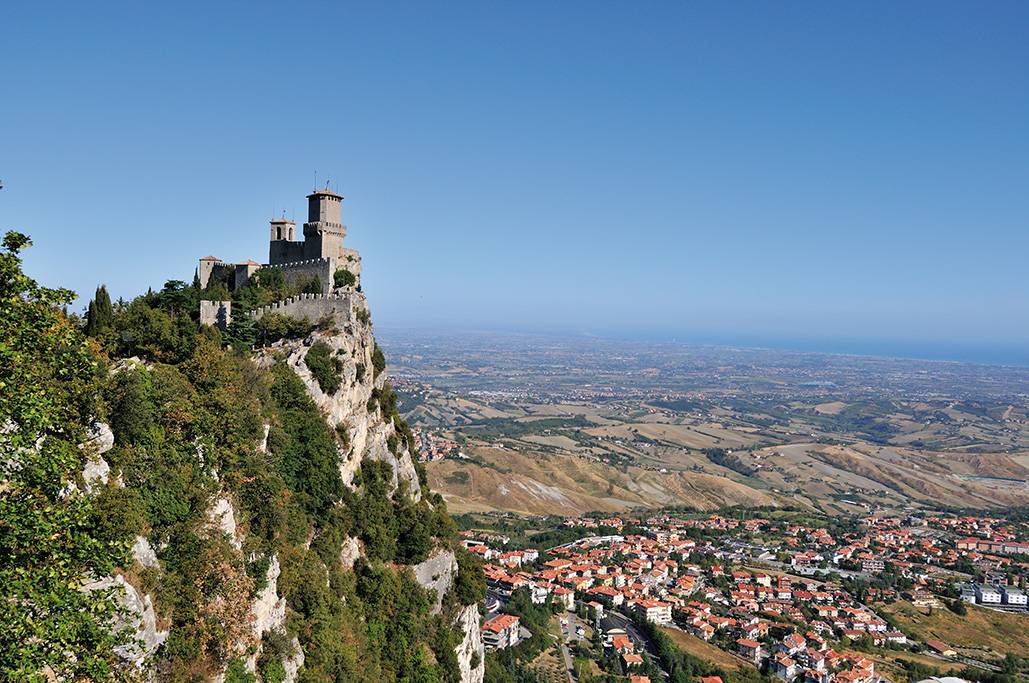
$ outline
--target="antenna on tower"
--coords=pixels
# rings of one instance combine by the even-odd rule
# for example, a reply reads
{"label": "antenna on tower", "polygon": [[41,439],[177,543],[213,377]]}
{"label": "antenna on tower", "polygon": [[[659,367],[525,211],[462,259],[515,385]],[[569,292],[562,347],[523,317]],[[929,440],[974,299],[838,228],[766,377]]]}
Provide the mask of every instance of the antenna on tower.
{"label": "antenna on tower", "polygon": [[318,188],[318,183],[317,172],[315,169],[314,176],[314,187],[316,191]]}

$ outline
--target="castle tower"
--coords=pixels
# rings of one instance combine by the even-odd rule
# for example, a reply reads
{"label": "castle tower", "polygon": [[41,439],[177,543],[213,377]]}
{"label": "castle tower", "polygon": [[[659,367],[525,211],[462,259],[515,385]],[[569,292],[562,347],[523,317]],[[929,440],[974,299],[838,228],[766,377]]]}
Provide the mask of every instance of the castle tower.
{"label": "castle tower", "polygon": [[274,219],[270,223],[270,233],[269,264],[276,265],[304,259],[304,243],[296,240],[296,226],[293,221],[283,217]]}
{"label": "castle tower", "polygon": [[295,241],[295,223],[287,218],[282,218],[270,220],[270,228],[271,232],[270,239],[273,241],[285,240],[290,241]]}
{"label": "castle tower", "polygon": [[305,247],[303,256],[308,259],[324,258],[339,259],[343,254],[343,240],[347,231],[341,220],[341,213],[343,197],[327,188],[321,190],[317,190],[308,196],[308,221],[303,225]]}

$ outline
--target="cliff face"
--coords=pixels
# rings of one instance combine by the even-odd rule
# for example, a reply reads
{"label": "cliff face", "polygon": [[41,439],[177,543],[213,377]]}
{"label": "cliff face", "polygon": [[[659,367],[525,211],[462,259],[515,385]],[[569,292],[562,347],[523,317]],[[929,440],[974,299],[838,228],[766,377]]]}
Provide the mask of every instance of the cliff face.
{"label": "cliff face", "polygon": [[[278,355],[284,355],[286,363],[297,375],[331,427],[343,426],[349,436],[349,448],[340,449],[340,470],[344,483],[351,486],[355,472],[364,460],[387,462],[393,471],[393,490],[403,482],[413,499],[420,500],[421,484],[408,445],[402,441],[392,452],[389,446],[390,438],[397,438],[396,424],[372,400],[374,392],[384,390],[385,374],[375,372],[373,357],[376,345],[368,317],[364,323],[354,315],[349,321],[336,320],[334,329],[299,340],[280,341],[265,351],[258,360],[259,365],[270,366]],[[340,388],[331,394],[324,391],[308,366],[306,359],[314,344],[319,342],[328,346],[331,356],[342,363]],[[355,311],[368,310],[364,294],[352,293],[352,306]]]}
{"label": "cliff face", "polygon": [[[295,541],[282,540],[292,534],[290,522],[278,522],[284,531],[269,535],[263,506],[272,504],[251,492],[255,475],[220,468],[210,439],[196,438],[193,468],[204,473],[208,494],[197,497],[202,509],[195,531],[208,547],[204,560],[212,568],[193,581],[202,583],[194,628],[219,642],[204,643],[198,655],[206,660],[207,679],[215,681],[238,680],[248,674],[256,681],[294,682],[305,665],[347,655],[326,652],[332,633],[320,639],[295,632],[293,616],[328,610],[339,625],[335,639],[350,640],[363,621],[377,617],[371,598],[349,594],[376,572],[406,573],[402,561],[389,562],[383,570],[360,538],[361,518],[340,536],[314,525]],[[348,292],[355,315],[335,317],[331,325],[298,339],[285,339],[257,352],[243,365],[242,377],[263,386],[270,383],[264,378],[289,368],[334,436],[335,462],[344,490],[340,501],[311,513],[326,519],[357,504],[364,506],[352,515],[382,513],[381,501],[360,502],[369,495],[371,462],[386,464],[385,503],[405,510],[416,504],[426,511],[443,502],[430,503],[411,450],[410,435],[394,407],[362,293]],[[120,624],[139,640],[116,651],[123,660],[155,679],[173,676],[165,661],[170,650],[185,648],[176,638],[180,613],[171,614],[161,597],[175,590],[167,562],[182,564],[178,534],[159,531],[154,537],[138,536],[132,550],[133,564],[114,576],[98,580],[96,587],[122,589],[125,616]],[[463,682],[482,683],[484,657],[476,605],[460,606],[452,596],[459,566],[449,545],[434,536],[433,549],[409,567],[412,580],[429,592],[422,619],[454,632],[452,655],[415,644],[400,656],[419,662],[427,656],[443,665],[456,657],[455,674]],[[115,441],[110,430],[98,427],[83,479],[85,489],[132,487],[143,475],[130,471],[125,485],[117,461],[110,467],[103,457]],[[255,436],[243,455],[258,463],[282,461],[282,433],[290,430],[288,411],[268,419],[266,408],[260,424],[246,432]],[[118,373],[138,373],[145,385],[160,385],[163,368],[156,364],[120,363]],[[192,384],[205,387],[216,399],[220,387],[211,383],[211,368],[204,367]],[[404,544],[404,525],[392,525],[400,534],[385,543]],[[306,486],[306,463],[300,462],[296,478]],[[182,410],[188,410],[190,396],[168,396],[163,401],[186,400]],[[369,681],[387,675],[371,669],[362,675]],[[296,491],[283,491],[287,498],[308,501]],[[316,599],[309,589],[324,582]],[[301,433],[296,442],[302,446],[309,433]],[[274,514],[289,514],[287,506]]]}

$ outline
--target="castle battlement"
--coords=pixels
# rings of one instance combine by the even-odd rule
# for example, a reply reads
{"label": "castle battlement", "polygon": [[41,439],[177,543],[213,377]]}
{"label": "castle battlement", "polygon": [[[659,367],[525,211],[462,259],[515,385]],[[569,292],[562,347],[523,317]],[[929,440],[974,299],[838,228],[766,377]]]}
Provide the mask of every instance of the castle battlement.
{"label": "castle battlement", "polygon": [[265,264],[261,266],[262,268],[275,269],[281,269],[303,267],[308,267],[314,265],[321,265],[329,263],[331,260],[327,258],[317,258],[315,259],[310,259],[274,264]]}

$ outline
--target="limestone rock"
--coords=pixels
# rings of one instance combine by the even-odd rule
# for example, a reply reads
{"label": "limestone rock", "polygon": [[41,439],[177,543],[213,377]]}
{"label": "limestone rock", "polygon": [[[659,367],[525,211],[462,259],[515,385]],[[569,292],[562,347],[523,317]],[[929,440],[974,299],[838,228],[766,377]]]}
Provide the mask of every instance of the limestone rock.
{"label": "limestone rock", "polygon": [[124,661],[138,667],[142,667],[147,657],[153,654],[168,636],[169,631],[157,629],[156,617],[150,597],[139,593],[135,587],[126,581],[122,575],[108,577],[86,584],[82,589],[86,591],[114,589],[113,599],[120,609],[115,619],[115,627],[116,633],[127,629],[135,641],[116,646],[114,651]]}
{"label": "limestone rock", "polygon": [[484,675],[484,648],[481,637],[480,616],[476,605],[469,605],[462,610],[455,622],[465,635],[462,642],[457,646],[456,650],[462,683],[482,683]]}
{"label": "limestone rock", "polygon": [[458,566],[453,551],[446,549],[436,548],[425,561],[411,567],[417,581],[424,589],[437,591],[433,613],[438,613],[441,608],[443,597],[451,588],[456,577]]}
{"label": "limestone rock", "polygon": [[284,625],[286,617],[286,599],[277,595],[277,580],[281,571],[278,557],[273,554],[266,575],[266,584],[264,588],[257,596],[252,606],[253,622],[255,636],[259,640],[264,633],[278,629]]}
{"label": "limestone rock", "polygon": [[237,550],[241,549],[242,545],[237,535],[237,526],[235,518],[235,513],[231,501],[223,495],[215,499],[214,503],[208,512],[208,524],[209,528],[216,529],[226,534],[229,538],[231,543]]}
{"label": "limestone rock", "polygon": [[297,679],[299,669],[304,665],[305,657],[298,639],[294,637],[292,643],[294,654],[282,662],[285,670],[285,676],[284,683],[294,683]]}
{"label": "limestone rock", "polygon": [[138,535],[132,547],[132,555],[135,561],[145,568],[154,568],[159,566],[159,561],[153,548],[146,537]]}
{"label": "limestone rock", "polygon": [[[402,443],[396,455],[388,449],[388,441],[396,432],[395,426],[382,415],[379,406],[367,407],[375,389],[381,390],[385,381],[384,375],[375,378],[371,357],[375,344],[369,325],[352,323],[330,333],[315,333],[302,340],[282,340],[266,352],[258,363],[266,367],[272,363],[270,353],[282,353],[286,358],[286,362],[298,376],[330,426],[345,425],[350,436],[349,448],[340,451],[340,473],[345,484],[352,486],[354,475],[361,462],[369,459],[389,463],[393,471],[393,491],[397,489],[401,482],[405,482],[408,493],[416,502],[421,496],[420,484],[411,455]],[[342,362],[342,385],[334,394],[325,394],[305,363],[307,353],[316,342],[326,343],[335,358]]]}
{"label": "limestone rock", "polygon": [[340,558],[343,569],[347,571],[352,569],[357,559],[361,556],[362,552],[358,538],[349,536],[343,541],[341,549]]}

